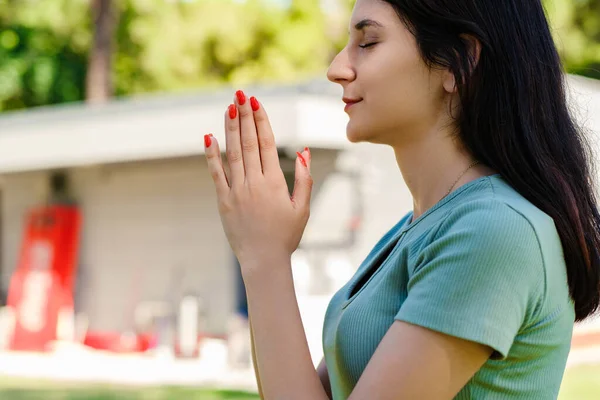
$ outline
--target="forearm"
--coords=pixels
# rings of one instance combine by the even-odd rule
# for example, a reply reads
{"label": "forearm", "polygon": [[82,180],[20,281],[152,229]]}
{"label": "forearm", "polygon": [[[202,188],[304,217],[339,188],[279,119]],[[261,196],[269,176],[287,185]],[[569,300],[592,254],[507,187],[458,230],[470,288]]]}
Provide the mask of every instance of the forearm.
{"label": "forearm", "polygon": [[307,399],[324,400],[328,399],[312,362],[295,294],[289,259],[273,261],[275,265],[246,266],[246,271],[254,271],[244,276],[248,300],[249,313],[252,318],[252,330],[255,353],[263,394],[267,400],[290,399]]}
{"label": "forearm", "polygon": [[251,347],[252,359],[256,378],[259,396],[261,400],[264,400],[265,398],[263,393],[259,370],[257,362],[255,346],[253,330],[250,317],[249,319],[249,325],[250,335]]}

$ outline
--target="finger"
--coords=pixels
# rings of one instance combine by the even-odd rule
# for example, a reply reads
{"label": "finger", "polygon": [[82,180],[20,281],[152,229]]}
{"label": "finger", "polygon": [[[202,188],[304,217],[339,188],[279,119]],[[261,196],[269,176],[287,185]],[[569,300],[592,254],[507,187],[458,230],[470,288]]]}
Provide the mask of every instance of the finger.
{"label": "finger", "polygon": [[262,175],[262,169],[258,143],[257,131],[252,110],[250,104],[247,100],[243,91],[239,90],[236,93],[234,101],[239,111],[240,125],[241,132],[240,137],[243,156],[244,166],[247,178],[254,176]]}
{"label": "finger", "polygon": [[[224,172],[225,179],[228,187],[231,187],[229,175],[230,175],[229,172],[223,163],[223,159],[222,157],[223,155],[218,142],[214,137],[212,133],[209,135],[211,139],[211,146],[213,142],[216,146],[216,150],[218,154],[217,160],[218,160],[220,165]],[[207,142],[205,138],[205,147],[207,144]],[[309,166],[310,168],[310,163]]]}
{"label": "finger", "polygon": [[298,152],[297,154],[295,174],[295,181],[292,199],[296,206],[301,209],[305,208],[309,208],[313,182],[308,166],[305,155]]}
{"label": "finger", "polygon": [[230,174],[230,183],[232,186],[238,184],[243,183],[245,179],[245,173],[243,161],[243,153],[241,148],[240,135],[239,117],[237,108],[235,104],[231,104],[228,108],[225,114],[226,151],[226,155],[229,166]]}
{"label": "finger", "polygon": [[258,135],[258,139],[263,173],[266,175],[275,172],[279,173],[281,169],[279,158],[273,132],[270,123],[267,113],[255,97],[251,97],[249,102],[254,113],[254,118]]}
{"label": "finger", "polygon": [[307,163],[307,165],[310,172],[311,169],[312,155],[309,148],[307,147],[305,147],[303,152],[302,153]]}
{"label": "finger", "polygon": [[208,168],[216,188],[217,195],[219,198],[223,198],[229,193],[229,186],[222,163],[221,154],[217,140],[210,134],[204,136],[205,150],[208,166]]}

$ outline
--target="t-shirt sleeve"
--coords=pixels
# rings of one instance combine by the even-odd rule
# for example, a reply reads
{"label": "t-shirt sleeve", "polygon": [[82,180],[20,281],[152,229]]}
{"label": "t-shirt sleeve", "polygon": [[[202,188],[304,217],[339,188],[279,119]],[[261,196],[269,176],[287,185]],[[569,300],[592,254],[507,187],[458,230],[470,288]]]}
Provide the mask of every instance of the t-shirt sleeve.
{"label": "t-shirt sleeve", "polygon": [[413,271],[408,283],[408,294],[395,319],[431,329],[446,334],[489,346],[495,350],[493,358],[506,357],[516,336],[524,322],[530,315],[540,295],[540,288],[544,280],[544,268],[542,255],[536,233],[526,218],[505,204],[497,201],[488,201],[481,204],[459,207],[448,215],[440,225],[434,237],[415,257]]}

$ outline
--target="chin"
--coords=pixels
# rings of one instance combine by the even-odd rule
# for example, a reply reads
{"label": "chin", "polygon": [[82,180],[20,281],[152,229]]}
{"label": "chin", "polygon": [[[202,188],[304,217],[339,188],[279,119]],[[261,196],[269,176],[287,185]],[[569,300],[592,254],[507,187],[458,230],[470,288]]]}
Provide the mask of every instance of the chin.
{"label": "chin", "polygon": [[371,137],[369,128],[358,126],[357,124],[353,124],[351,120],[346,127],[346,136],[350,143],[355,143],[366,142],[370,142],[372,138]]}
{"label": "chin", "polygon": [[348,132],[347,132],[346,136],[349,142],[354,143],[358,143],[364,141],[364,138],[359,135]]}

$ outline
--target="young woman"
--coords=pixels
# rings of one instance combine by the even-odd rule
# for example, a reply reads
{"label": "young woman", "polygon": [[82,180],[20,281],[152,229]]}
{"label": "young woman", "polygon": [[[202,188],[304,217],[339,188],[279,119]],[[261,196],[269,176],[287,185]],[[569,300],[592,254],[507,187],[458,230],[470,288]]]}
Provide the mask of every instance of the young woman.
{"label": "young woman", "polygon": [[343,87],[348,116],[347,136],[350,141],[386,144],[394,149],[399,169],[414,198],[414,208],[381,239],[349,282],[332,299],[326,315],[323,336],[325,357],[316,372],[312,364],[295,297],[290,264],[308,219],[311,187],[309,150],[297,154],[295,192],[290,200],[267,115],[258,101],[239,92],[225,117],[228,176],[223,170],[218,142],[210,135],[205,137],[208,165],[215,183],[224,230],[240,263],[247,292],[260,393],[267,399],[556,399],[569,351],[574,321],[584,319],[598,309],[600,292],[600,218],[593,190],[589,148],[568,112],[561,67],[540,0],[358,0],[353,12],[348,43],[332,63],[327,77]]}

